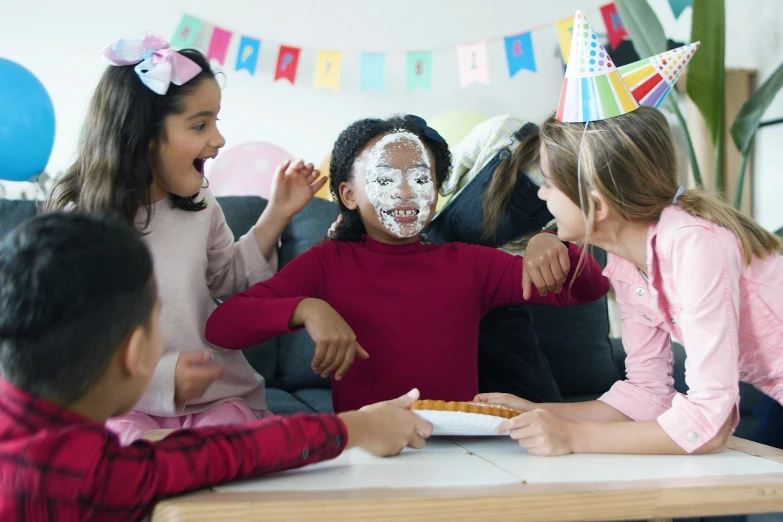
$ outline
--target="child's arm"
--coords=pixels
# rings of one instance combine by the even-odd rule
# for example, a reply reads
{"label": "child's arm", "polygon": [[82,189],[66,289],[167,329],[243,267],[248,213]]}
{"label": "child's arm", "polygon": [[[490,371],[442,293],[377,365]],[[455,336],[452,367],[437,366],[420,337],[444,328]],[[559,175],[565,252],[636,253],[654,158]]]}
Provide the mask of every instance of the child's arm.
{"label": "child's arm", "polygon": [[115,438],[104,435],[103,444],[96,447],[73,447],[85,443],[84,437],[70,445],[62,441],[57,447],[64,453],[77,451],[93,455],[94,464],[84,478],[84,489],[78,496],[98,513],[112,512],[139,519],[151,511],[155,503],[164,498],[242,478],[246,478],[295,468],[336,457],[346,449],[358,446],[378,456],[394,455],[407,446],[421,449],[432,430],[430,424],[408,409],[418,397],[418,391],[414,390],[403,397],[339,415],[313,414],[300,414],[288,417],[274,417],[240,426],[226,426],[177,431],[158,442],[140,442],[121,448]]}
{"label": "child's arm", "polygon": [[329,264],[330,252],[334,252],[335,244],[329,241],[296,257],[271,279],[234,296],[219,306],[207,320],[205,335],[210,343],[229,349],[242,349],[262,342],[274,336],[295,331],[304,327],[315,343],[315,353],[312,363],[312,369],[324,377],[334,372],[336,379],[340,380],[357,356],[365,359],[370,357],[359,344],[353,331],[337,311],[319,297],[322,293],[322,286],[328,277],[326,268]]}

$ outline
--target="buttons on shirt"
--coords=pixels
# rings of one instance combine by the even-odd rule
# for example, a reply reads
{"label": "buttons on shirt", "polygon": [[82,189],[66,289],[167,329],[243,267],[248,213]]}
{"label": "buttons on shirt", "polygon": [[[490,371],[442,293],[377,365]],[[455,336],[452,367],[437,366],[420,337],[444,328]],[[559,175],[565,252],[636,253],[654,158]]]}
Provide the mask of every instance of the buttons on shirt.
{"label": "buttons on shirt", "polygon": [[334,442],[336,447],[340,447],[342,444],[342,437],[338,435],[335,439]]}
{"label": "buttons on shirt", "polygon": [[300,455],[302,459],[307,459],[309,455],[309,450],[308,448],[304,448],[301,453],[301,455]]}
{"label": "buttons on shirt", "polygon": [[640,287],[636,289],[636,292],[638,296],[644,296],[645,294],[645,289]]}
{"label": "buttons on shirt", "polygon": [[688,440],[691,442],[695,442],[699,440],[699,434],[695,432],[689,432],[687,435]]}
{"label": "buttons on shirt", "polygon": [[500,155],[501,160],[505,160],[506,159],[510,156],[510,152],[506,149],[505,149],[501,151],[499,157]]}

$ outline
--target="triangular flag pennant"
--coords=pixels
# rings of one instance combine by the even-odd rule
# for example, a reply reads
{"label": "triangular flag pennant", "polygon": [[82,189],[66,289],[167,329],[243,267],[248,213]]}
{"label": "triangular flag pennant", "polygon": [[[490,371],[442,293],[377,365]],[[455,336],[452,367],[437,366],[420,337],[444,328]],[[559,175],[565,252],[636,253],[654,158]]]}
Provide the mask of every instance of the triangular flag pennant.
{"label": "triangular flag pennant", "polygon": [[464,88],[475,82],[489,84],[489,72],[487,58],[486,42],[480,42],[476,43],[459,46],[457,50],[460,81],[462,87]]}
{"label": "triangular flag pennant", "polygon": [[639,104],[654,107],[659,107],[674,85],[700,45],[699,41],[624,66],[618,69],[625,83],[630,89],[632,94]]}
{"label": "triangular flag pennant", "polygon": [[513,78],[518,71],[525,69],[536,72],[536,65],[532,45],[531,32],[526,33],[513,36],[504,37],[509,76]]}
{"label": "triangular flag pennant", "polygon": [[333,51],[319,51],[318,53],[315,72],[314,87],[316,90],[325,86],[336,92],[339,86],[342,53]]}
{"label": "triangular flag pennant", "polygon": [[574,18],[572,39],[566,72],[556,115],[557,119],[562,122],[586,122],[606,119],[633,111],[639,106],[613,64],[608,54],[581,11],[577,11]]}
{"label": "triangular flag pennant", "polygon": [[562,60],[564,64],[568,64],[568,53],[571,46],[572,34],[573,26],[574,22],[572,18],[568,18],[558,21],[556,25],[558,38]]}
{"label": "triangular flag pennant", "polygon": [[407,82],[407,91],[411,91],[418,87],[431,90],[432,64],[432,51],[424,51],[422,52],[411,52],[407,53],[407,73],[406,78]]}
{"label": "triangular flag pennant", "polygon": [[261,43],[259,40],[245,36],[243,36],[240,41],[238,48],[238,52],[236,62],[236,71],[246,69],[251,75],[255,74],[256,67],[259,56]]}
{"label": "triangular flag pennant", "polygon": [[276,81],[283,78],[288,79],[293,85],[295,82],[299,57],[301,49],[287,46],[280,46],[274,80]]}
{"label": "triangular flag pennant", "polygon": [[216,59],[221,65],[225,65],[225,58],[232,34],[231,32],[217,27],[215,27],[213,31],[206,57],[209,59]]}
{"label": "triangular flag pennant", "polygon": [[360,70],[360,91],[366,91],[372,89],[376,89],[381,92],[384,92],[385,76],[385,54],[381,53],[364,53],[361,55]]}
{"label": "triangular flag pennant", "polygon": [[623,37],[627,36],[627,32],[624,26],[614,3],[603,5],[600,9],[604,20],[611,49],[615,49],[622,41]]}
{"label": "triangular flag pennant", "polygon": [[187,15],[183,15],[182,19],[174,33],[171,42],[172,48],[180,49],[183,48],[192,47],[196,39],[201,28],[202,22],[194,17]]}
{"label": "triangular flag pennant", "polygon": [[669,3],[676,20],[686,8],[692,6],[692,0],[669,0]]}

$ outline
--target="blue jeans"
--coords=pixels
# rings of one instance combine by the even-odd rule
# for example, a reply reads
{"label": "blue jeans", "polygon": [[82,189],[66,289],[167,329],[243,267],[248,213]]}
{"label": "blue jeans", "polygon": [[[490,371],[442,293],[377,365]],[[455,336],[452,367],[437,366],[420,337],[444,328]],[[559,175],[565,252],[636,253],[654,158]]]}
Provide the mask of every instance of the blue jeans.
{"label": "blue jeans", "polygon": [[[490,311],[480,322],[478,353],[479,385],[480,392],[500,392],[511,393],[535,402],[561,402],[562,398],[547,359],[539,347],[537,335],[533,327],[530,313],[521,306],[507,306]],[[538,187],[523,174],[519,174],[515,189],[502,217],[497,237],[485,238],[483,226],[483,200],[497,166],[510,155],[510,150],[503,149],[458,193],[424,231],[424,238],[433,243],[462,242],[497,247],[543,228],[553,218],[537,195]]]}
{"label": "blue jeans", "polygon": [[758,419],[758,424],[750,438],[750,440],[777,448],[783,449],[783,405],[764,394],[759,401],[753,411],[754,418]]}

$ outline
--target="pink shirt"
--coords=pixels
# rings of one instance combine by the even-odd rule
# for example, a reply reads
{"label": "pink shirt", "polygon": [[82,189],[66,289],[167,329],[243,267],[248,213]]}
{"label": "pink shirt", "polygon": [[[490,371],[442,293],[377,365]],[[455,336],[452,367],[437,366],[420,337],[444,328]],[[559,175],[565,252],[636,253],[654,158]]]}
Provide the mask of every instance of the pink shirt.
{"label": "pink shirt", "polygon": [[[165,350],[146,392],[134,409],[156,416],[175,416],[200,413],[214,405],[232,398],[243,398],[252,409],[266,410],[264,380],[249,364],[240,351],[222,349],[208,343],[204,335],[206,320],[216,307],[214,299],[225,299],[271,277],[277,266],[276,252],[269,261],[263,257],[252,232],[235,242],[218,202],[208,189],[202,189],[200,195],[208,206],[205,210],[194,212],[173,208],[167,198],[153,204],[151,220],[143,238],[151,250],[162,308],[160,321]],[[225,374],[210,386],[203,397],[178,411],[174,404],[174,375],[179,354],[185,351],[205,351],[210,353],[215,364],[225,367]],[[142,221],[147,215],[141,209],[136,218]]]}
{"label": "pink shirt", "polygon": [[[635,420],[656,419],[675,442],[688,452],[694,452],[714,438],[731,415],[733,431],[738,422],[739,380],[749,383],[779,402],[783,401],[783,258],[776,255],[754,260],[750,266],[745,265],[740,243],[730,231],[704,219],[695,217],[673,205],[664,210],[658,223],[649,228],[647,248],[648,282],[631,261],[612,255],[604,272],[615,288],[622,321],[622,338],[627,357],[627,380],[618,382],[599,399]],[[673,356],[670,335],[683,342],[687,357],[685,362],[687,395],[676,393],[672,376]]]}

